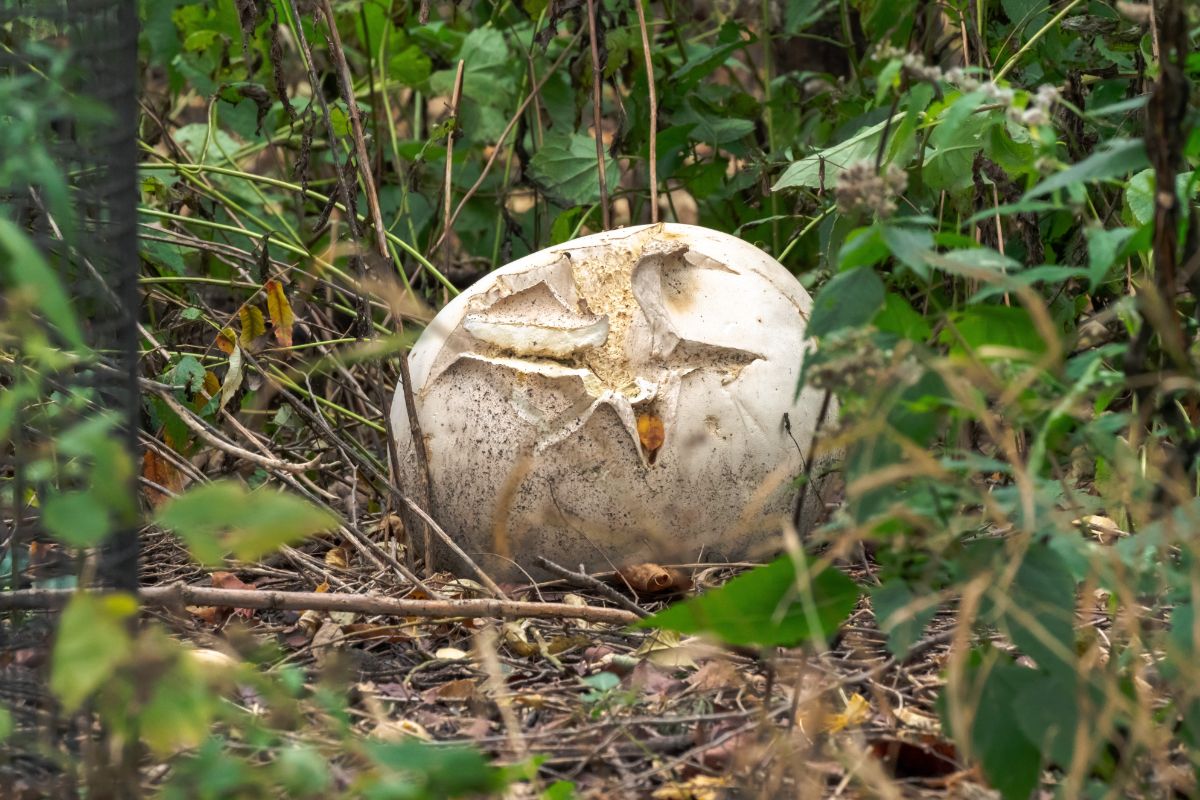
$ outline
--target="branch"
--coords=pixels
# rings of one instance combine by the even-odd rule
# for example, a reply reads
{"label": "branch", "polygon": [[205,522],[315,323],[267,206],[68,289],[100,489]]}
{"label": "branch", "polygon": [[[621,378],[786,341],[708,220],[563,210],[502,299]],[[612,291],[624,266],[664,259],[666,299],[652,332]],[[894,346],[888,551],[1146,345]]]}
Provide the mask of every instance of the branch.
{"label": "branch", "polygon": [[[487,599],[437,600],[425,599],[417,600],[358,594],[245,590],[192,586],[179,582],[167,585],[144,587],[138,593],[139,602],[150,606],[167,607],[188,605],[280,610],[353,611],[361,613],[403,617],[444,618],[507,618],[576,619],[618,625],[632,624],[639,618],[626,610],[603,607],[581,607],[558,603],[513,601]],[[0,611],[58,609],[64,607],[77,592],[64,589],[27,589],[0,593]]]}

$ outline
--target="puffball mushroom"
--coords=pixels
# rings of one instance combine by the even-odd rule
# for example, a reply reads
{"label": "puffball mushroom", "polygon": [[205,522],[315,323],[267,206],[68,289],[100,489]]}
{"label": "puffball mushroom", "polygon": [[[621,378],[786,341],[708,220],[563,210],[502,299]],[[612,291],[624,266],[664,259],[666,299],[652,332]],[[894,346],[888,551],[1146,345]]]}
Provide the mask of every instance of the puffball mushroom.
{"label": "puffball mushroom", "polygon": [[[697,226],[667,223],[597,233],[532,254],[487,275],[449,303],[421,334],[409,357],[414,399],[429,466],[434,517],[457,544],[493,577],[521,575],[537,555],[576,569],[603,570],[639,562],[763,556],[771,549],[795,501],[795,480],[804,470],[823,396],[809,389],[796,396],[812,299],[783,266],[758,249],[732,236]],[[391,413],[403,487],[422,485],[402,388],[398,386]],[[812,527],[820,510],[819,491],[809,491],[800,527]],[[433,553],[441,566],[461,568],[448,549]],[[826,424],[837,414],[832,402]]]}

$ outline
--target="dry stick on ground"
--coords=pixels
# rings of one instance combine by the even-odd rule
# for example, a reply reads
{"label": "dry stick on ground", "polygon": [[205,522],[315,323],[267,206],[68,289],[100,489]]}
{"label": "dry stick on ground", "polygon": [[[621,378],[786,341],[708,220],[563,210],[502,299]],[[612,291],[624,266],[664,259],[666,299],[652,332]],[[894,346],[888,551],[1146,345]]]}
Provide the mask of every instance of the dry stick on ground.
{"label": "dry stick on ground", "polygon": [[[432,517],[409,498],[402,498],[406,505],[424,521],[427,527],[427,532],[432,531],[479,577],[481,582],[494,594],[501,599],[507,599],[507,595],[503,591],[475,561],[440,527]],[[427,549],[426,560],[429,563],[429,553]],[[432,543],[427,539],[427,547]]]}
{"label": "dry stick on ground", "polygon": [[596,27],[597,23],[595,0],[587,0],[590,45],[593,73],[593,113],[597,158],[599,187],[603,229],[608,230],[612,229],[611,211],[609,207],[605,160],[602,131],[602,74],[599,53]]}
{"label": "dry stick on ground", "polygon": [[[474,195],[482,185],[503,148],[504,142],[515,127],[531,102],[533,102],[546,82],[557,70],[570,54],[575,43],[580,35],[578,31],[564,49],[562,53],[541,78],[537,80],[529,94],[510,119],[498,138],[491,154],[485,163],[477,179],[460,200],[449,220],[448,226],[453,226],[466,204]],[[441,243],[446,234],[444,229],[440,236],[430,248],[431,254]]]}
{"label": "dry stick on ground", "polygon": [[644,618],[650,616],[649,612],[639,606],[634,602],[600,580],[585,573],[573,571],[543,557],[535,557],[535,563],[542,568],[556,575],[572,585],[597,592],[633,613]]}
{"label": "dry stick on ground", "polygon": [[[163,586],[142,587],[137,594],[143,604],[163,607],[200,606],[284,610],[348,611],[367,614],[444,619],[458,618],[555,619],[574,619],[618,625],[632,624],[638,621],[638,616],[622,609],[568,605],[563,603],[530,602],[492,599],[418,600],[354,594],[223,589],[174,583]],[[32,589],[0,593],[0,611],[21,610],[49,610],[62,608],[77,594],[76,590]]]}
{"label": "dry stick on ground", "polygon": [[656,90],[647,23],[641,0],[633,0],[637,12],[644,56],[649,97],[649,140],[648,159],[651,223],[657,223],[659,219],[657,184],[657,153],[656,149],[657,131],[657,105]]}

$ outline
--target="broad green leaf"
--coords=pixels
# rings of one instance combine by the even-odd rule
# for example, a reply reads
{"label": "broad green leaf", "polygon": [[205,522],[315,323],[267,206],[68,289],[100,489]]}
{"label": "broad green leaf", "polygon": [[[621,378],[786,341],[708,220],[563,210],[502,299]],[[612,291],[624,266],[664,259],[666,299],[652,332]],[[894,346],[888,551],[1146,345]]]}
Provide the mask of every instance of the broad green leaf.
{"label": "broad green leaf", "polygon": [[420,788],[423,792],[412,796],[422,798],[452,798],[492,793],[503,789],[507,783],[506,774],[503,770],[491,766],[481,753],[474,748],[458,746],[437,746],[415,741],[407,741],[396,743],[366,742],[365,750],[370,759],[385,771],[393,773],[414,788]]}
{"label": "broad green leaf", "polygon": [[[907,607],[914,603],[916,597],[909,586],[901,579],[893,578],[882,585],[871,589],[870,594],[873,611],[879,627],[888,637],[888,650],[898,658],[903,658],[918,640],[937,611],[936,605],[930,606],[912,614],[907,613]],[[905,618],[901,619],[899,614],[905,611]]]}
{"label": "broad green leaf", "polygon": [[933,236],[928,230],[909,226],[885,225],[881,227],[883,240],[894,257],[911,270],[922,280],[927,280],[930,272],[928,254],[933,251]]}
{"label": "broad green leaf", "polygon": [[33,243],[17,225],[6,219],[0,217],[0,268],[7,285],[30,292],[39,310],[67,343],[82,353],[88,351],[70,299],[57,275]]}
{"label": "broad green leaf", "polygon": [[991,356],[987,349],[1003,348],[1002,357],[1012,357],[1012,350],[1024,351],[1034,355],[1044,353],[1047,344],[1041,337],[1024,307],[997,305],[977,305],[968,307],[952,315],[953,328],[944,329],[940,338],[954,350],[961,352],[964,346],[969,348],[979,356]]}
{"label": "broad green leaf", "polygon": [[1035,543],[1024,552],[1012,584],[998,589],[991,603],[997,613],[995,623],[1023,653],[1029,656],[1044,670],[1073,672],[1076,581],[1062,556],[1050,547]]}
{"label": "broad green leaf", "polygon": [[884,306],[874,318],[873,323],[877,329],[914,341],[925,341],[931,334],[932,330],[926,318],[915,310],[903,297],[893,293],[886,293]]}
{"label": "broad green leaf", "polygon": [[848,578],[830,566],[814,576],[811,572],[812,562],[802,562],[807,574],[798,577],[796,565],[790,556],[784,556],[771,563],[739,576],[717,589],[674,605],[637,623],[637,627],[666,629],[689,634],[709,634],[730,645],[791,646],[818,638],[827,639],[853,609],[859,596],[859,588]]}
{"label": "broad green leaf", "polygon": [[431,76],[432,64],[431,59],[424,53],[420,47],[414,44],[392,55],[388,62],[388,72],[390,77],[407,86],[415,88],[426,81]]}
{"label": "broad green leaf", "polygon": [[[833,189],[837,176],[846,168],[857,162],[875,158],[878,150],[880,138],[887,122],[885,121],[865,128],[842,142],[795,162],[788,167],[773,186],[772,191],[796,187],[804,187]],[[900,121],[901,115],[897,114],[893,119],[893,124]],[[824,181],[822,185],[822,168]]]}
{"label": "broad green leaf", "polygon": [[[1146,169],[1131,177],[1126,188],[1125,201],[1132,215],[1139,225],[1144,225],[1153,220],[1155,204],[1154,196],[1155,188],[1155,174],[1153,169]],[[1185,172],[1176,176],[1176,193],[1181,203],[1185,206],[1189,203],[1189,185],[1193,172]]]}
{"label": "broad green leaf", "polygon": [[966,712],[972,715],[969,736],[953,729],[954,718],[951,714],[944,689],[941,701],[943,725],[972,754],[979,760],[989,784],[998,791],[1005,800],[1028,800],[1038,783],[1042,764],[1042,755],[1038,747],[1024,735],[1021,729],[1021,716],[1024,710],[1017,701],[1023,691],[1038,679],[1036,671],[1018,667],[1004,656],[989,650],[986,655],[973,652],[968,663],[964,683],[957,695],[963,699],[978,698],[978,702]]}
{"label": "broad green leaf", "polygon": [[1088,265],[1089,291],[1093,291],[1102,284],[1126,242],[1135,233],[1135,229],[1127,228],[1106,229],[1089,227],[1086,231],[1089,261]]}
{"label": "broad green leaf", "polygon": [[53,652],[49,686],[68,713],[74,711],[95,691],[112,676],[113,672],[131,653],[131,642],[125,621],[137,611],[137,600],[128,594],[98,595],[80,592],[74,595],[64,610],[60,619]]}
{"label": "broad green leaf", "polygon": [[1023,196],[1025,200],[1041,197],[1073,185],[1116,178],[1143,169],[1148,163],[1144,142],[1140,139],[1113,139],[1100,146],[1096,152],[1082,161],[1048,178],[1037,185]]}
{"label": "broad green leaf", "polygon": [[298,797],[313,796],[324,796],[332,784],[332,777],[326,757],[316,748],[305,745],[294,745],[281,749],[275,759],[284,788],[292,796]]}
{"label": "broad green leaf", "polygon": [[46,499],[42,513],[42,522],[48,531],[59,541],[74,547],[87,548],[98,544],[112,531],[112,522],[108,508],[96,495],[88,491],[79,491],[51,495]]}
{"label": "broad green leaf", "polygon": [[850,327],[861,326],[869,322],[883,305],[885,300],[883,283],[870,267],[857,267],[839,273],[822,286],[814,302],[807,328],[807,336],[818,337]]}
{"label": "broad green leaf", "polygon": [[2,742],[10,736],[14,728],[11,712],[4,706],[0,706],[0,742]]}
{"label": "broad green leaf", "polygon": [[191,394],[198,392],[203,388],[205,369],[198,359],[191,355],[187,355],[182,357],[172,370],[169,379],[172,385],[185,388]]}
{"label": "broad green leaf", "polygon": [[726,42],[715,47],[707,48],[702,56],[688,61],[671,75],[669,81],[672,90],[681,94],[685,93],[726,62],[733,53],[749,45],[751,41],[738,38],[738,40]]}
{"label": "broad green leaf", "polygon": [[196,560],[206,565],[219,565],[229,552],[242,561],[253,561],[287,544],[299,542],[312,535],[332,529],[338,525],[337,517],[298,497],[266,489],[250,491],[237,482],[218,481],[193,489],[163,505],[156,517],[157,523],[175,532],[184,540]]}
{"label": "broad green leaf", "polygon": [[[530,174],[549,194],[567,201],[570,205],[588,205],[600,201],[596,145],[592,137],[574,133],[566,135],[547,136],[542,147],[532,157],[529,167]],[[606,177],[610,193],[618,186],[619,172],[616,160],[606,155]]]}

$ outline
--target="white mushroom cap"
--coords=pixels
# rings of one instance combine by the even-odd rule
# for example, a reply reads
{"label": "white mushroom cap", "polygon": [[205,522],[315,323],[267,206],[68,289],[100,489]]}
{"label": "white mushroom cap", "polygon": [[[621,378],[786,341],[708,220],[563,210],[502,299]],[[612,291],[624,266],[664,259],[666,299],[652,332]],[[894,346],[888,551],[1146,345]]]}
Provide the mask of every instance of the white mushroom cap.
{"label": "white mushroom cap", "polygon": [[[492,575],[518,575],[538,554],[565,565],[601,570],[639,561],[762,556],[773,545],[794,499],[794,479],[802,472],[823,397],[810,390],[794,396],[804,353],[811,298],[785,268],[760,250],[732,236],[696,226],[665,223],[591,235],[529,255],[482,278],[440,311],[410,352],[410,369],[432,477],[434,513],[445,530]],[[404,488],[411,491],[420,481],[403,396],[398,387],[391,412]],[[801,526],[811,526],[820,510],[819,492],[809,492]],[[661,421],[662,444],[638,434],[639,417],[646,429]],[[446,567],[462,567],[442,555]]]}

